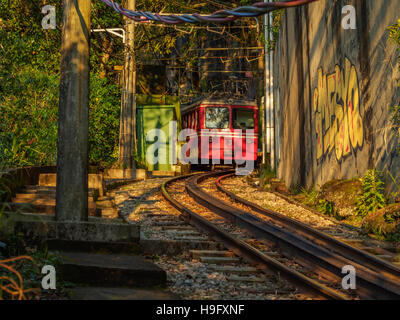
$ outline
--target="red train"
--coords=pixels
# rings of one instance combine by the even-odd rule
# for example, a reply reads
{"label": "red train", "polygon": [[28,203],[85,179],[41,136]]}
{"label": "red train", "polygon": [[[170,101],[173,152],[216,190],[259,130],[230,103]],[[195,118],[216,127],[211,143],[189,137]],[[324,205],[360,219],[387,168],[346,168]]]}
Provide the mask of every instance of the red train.
{"label": "red train", "polygon": [[182,129],[192,129],[187,140],[197,137],[197,143],[193,144],[191,148],[195,148],[195,154],[196,162],[200,164],[236,164],[240,165],[246,162],[254,162],[257,160],[258,142],[258,109],[257,105],[254,101],[236,100],[214,100],[213,99],[200,101],[191,105],[182,107]]}

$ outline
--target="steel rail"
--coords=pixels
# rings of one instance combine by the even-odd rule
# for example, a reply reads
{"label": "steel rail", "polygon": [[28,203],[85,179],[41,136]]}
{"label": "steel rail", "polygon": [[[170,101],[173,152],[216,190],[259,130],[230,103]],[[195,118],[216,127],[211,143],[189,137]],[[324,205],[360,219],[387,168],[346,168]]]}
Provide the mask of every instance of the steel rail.
{"label": "steel rail", "polygon": [[237,195],[229,191],[221,185],[221,181],[231,177],[235,174],[231,173],[220,177],[216,181],[216,185],[217,189],[225,194],[235,201],[245,205],[257,212],[275,221],[279,224],[308,239],[319,245],[326,247],[326,248],[339,254],[346,258],[382,274],[382,275],[400,283],[400,269],[394,265],[367,252],[360,250],[345,243],[311,227],[301,222],[269,209],[264,208]]}
{"label": "steel rail", "polygon": [[182,179],[186,179],[192,175],[176,177],[164,182],[161,188],[164,198],[182,213],[182,218],[192,225],[205,232],[215,239],[223,242],[226,247],[245,260],[253,264],[259,269],[267,273],[276,272],[291,283],[305,292],[311,294],[316,298],[334,300],[345,300],[349,298],[345,295],[330,288],[296,271],[289,268],[275,259],[272,258],[241,240],[231,235],[204,218],[192,211],[176,200],[168,193],[167,188],[170,185]]}
{"label": "steel rail", "polygon": [[347,265],[353,265],[357,272],[357,294],[364,299],[400,299],[400,285],[391,279],[341,256],[290,231],[259,218],[252,214],[240,209],[236,208],[204,191],[198,184],[208,178],[225,174],[221,173],[212,173],[191,177],[186,185],[187,192],[200,204],[210,209],[214,212],[227,219],[239,227],[246,230],[259,239],[270,241],[280,248],[283,254],[289,258],[293,258],[299,263],[304,266],[312,268],[314,272],[321,274],[332,280],[339,280],[343,277],[342,268]]}

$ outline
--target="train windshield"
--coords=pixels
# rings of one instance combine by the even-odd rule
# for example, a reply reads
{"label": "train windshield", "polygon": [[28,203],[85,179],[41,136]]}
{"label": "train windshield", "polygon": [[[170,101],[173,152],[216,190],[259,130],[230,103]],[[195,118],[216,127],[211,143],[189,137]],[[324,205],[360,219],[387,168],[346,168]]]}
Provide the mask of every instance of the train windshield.
{"label": "train windshield", "polygon": [[229,127],[229,109],[225,107],[207,107],[206,110],[206,128],[211,129],[228,129]]}
{"label": "train windshield", "polygon": [[233,128],[236,129],[254,129],[255,122],[254,119],[254,110],[250,109],[233,108],[233,113],[232,115],[233,119]]}

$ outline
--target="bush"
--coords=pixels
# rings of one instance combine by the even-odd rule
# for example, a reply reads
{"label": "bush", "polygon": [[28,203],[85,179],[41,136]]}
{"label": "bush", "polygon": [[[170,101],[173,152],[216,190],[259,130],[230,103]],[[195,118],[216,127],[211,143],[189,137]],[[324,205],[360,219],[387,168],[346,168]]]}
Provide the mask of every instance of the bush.
{"label": "bush", "polygon": [[387,204],[387,200],[384,194],[385,184],[382,179],[382,173],[374,169],[368,170],[362,180],[362,193],[358,196],[356,206],[356,212],[359,217],[363,218],[370,213],[382,208]]}
{"label": "bush", "polygon": [[269,165],[265,164],[260,167],[259,175],[260,179],[260,184],[263,188],[264,187],[268,184],[269,184],[270,180],[276,177],[276,171],[271,169],[271,168]]}
{"label": "bush", "polygon": [[[400,106],[396,105],[398,106],[392,106],[392,113],[393,131],[397,134],[395,135],[400,136]],[[389,37],[398,45],[398,51],[400,51],[400,19],[399,19],[397,24],[394,25],[390,27],[389,28],[390,33]],[[398,65],[400,71],[400,57],[399,55]],[[400,145],[398,150],[400,154]],[[399,80],[399,84],[400,86],[400,82]]]}
{"label": "bush", "polygon": [[104,165],[108,166],[118,159],[119,132],[120,112],[120,97],[121,93],[118,85],[109,83],[107,79],[100,78],[97,74],[91,74],[89,123],[89,163],[93,165]]}
{"label": "bush", "polygon": [[6,78],[2,77],[2,95],[0,98],[0,113],[2,117],[0,125],[0,165],[7,167],[17,167],[37,165],[45,165],[55,163],[57,151],[56,145],[57,139],[58,97],[58,76],[45,73],[39,70],[26,70],[17,74],[13,77]]}
{"label": "bush", "polygon": [[363,230],[367,233],[373,234],[379,238],[384,239],[391,241],[400,241],[400,208],[399,204],[394,204],[367,215],[363,221]]}
{"label": "bush", "polygon": [[[2,96],[0,100],[0,113],[2,117],[0,124],[0,165],[4,167],[19,167],[39,165],[52,165],[56,163],[57,152],[59,75],[50,75],[38,70],[18,73],[15,78],[3,79]],[[117,158],[118,150],[119,120],[120,114],[120,91],[118,85],[110,83],[105,79],[101,79],[97,74],[91,74],[91,86],[89,120],[89,162],[96,165],[113,162]]]}

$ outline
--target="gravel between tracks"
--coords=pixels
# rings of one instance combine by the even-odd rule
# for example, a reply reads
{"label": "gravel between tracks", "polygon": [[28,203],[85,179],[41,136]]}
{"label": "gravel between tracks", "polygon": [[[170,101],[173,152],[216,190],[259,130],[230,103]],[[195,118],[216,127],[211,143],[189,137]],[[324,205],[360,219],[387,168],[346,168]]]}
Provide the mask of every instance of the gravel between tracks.
{"label": "gravel between tracks", "polygon": [[[302,222],[309,225],[314,228],[334,236],[349,239],[356,239],[365,238],[358,231],[351,229],[345,225],[333,221],[297,205],[292,204],[272,193],[266,191],[262,191],[248,183],[245,177],[235,176],[221,181],[222,186],[229,191],[249,201],[257,204],[262,207],[276,211],[284,215]],[[215,182],[213,187],[212,183],[208,185],[208,191],[216,192]]]}
{"label": "gravel between tracks", "polygon": [[[283,299],[287,300],[302,299],[300,295],[294,294],[284,281],[274,276],[265,276],[265,282],[236,282],[228,280],[228,274],[221,272],[215,272],[214,266],[189,258],[188,253],[184,254],[172,257],[164,255],[151,257],[153,262],[163,269],[167,271],[167,275],[169,290],[179,295],[184,299],[203,299],[207,300],[220,299],[229,300],[227,299],[276,300]],[[161,178],[136,182],[119,188],[108,194],[114,198],[120,214],[126,221],[141,224],[141,231],[147,239],[168,240],[174,239],[174,235],[169,232],[163,232],[162,228],[155,227],[154,224],[165,219],[179,219],[180,213],[168,203],[164,199],[160,191],[161,184],[170,178]],[[192,202],[193,207],[197,206]],[[243,266],[248,265],[243,262]]]}

